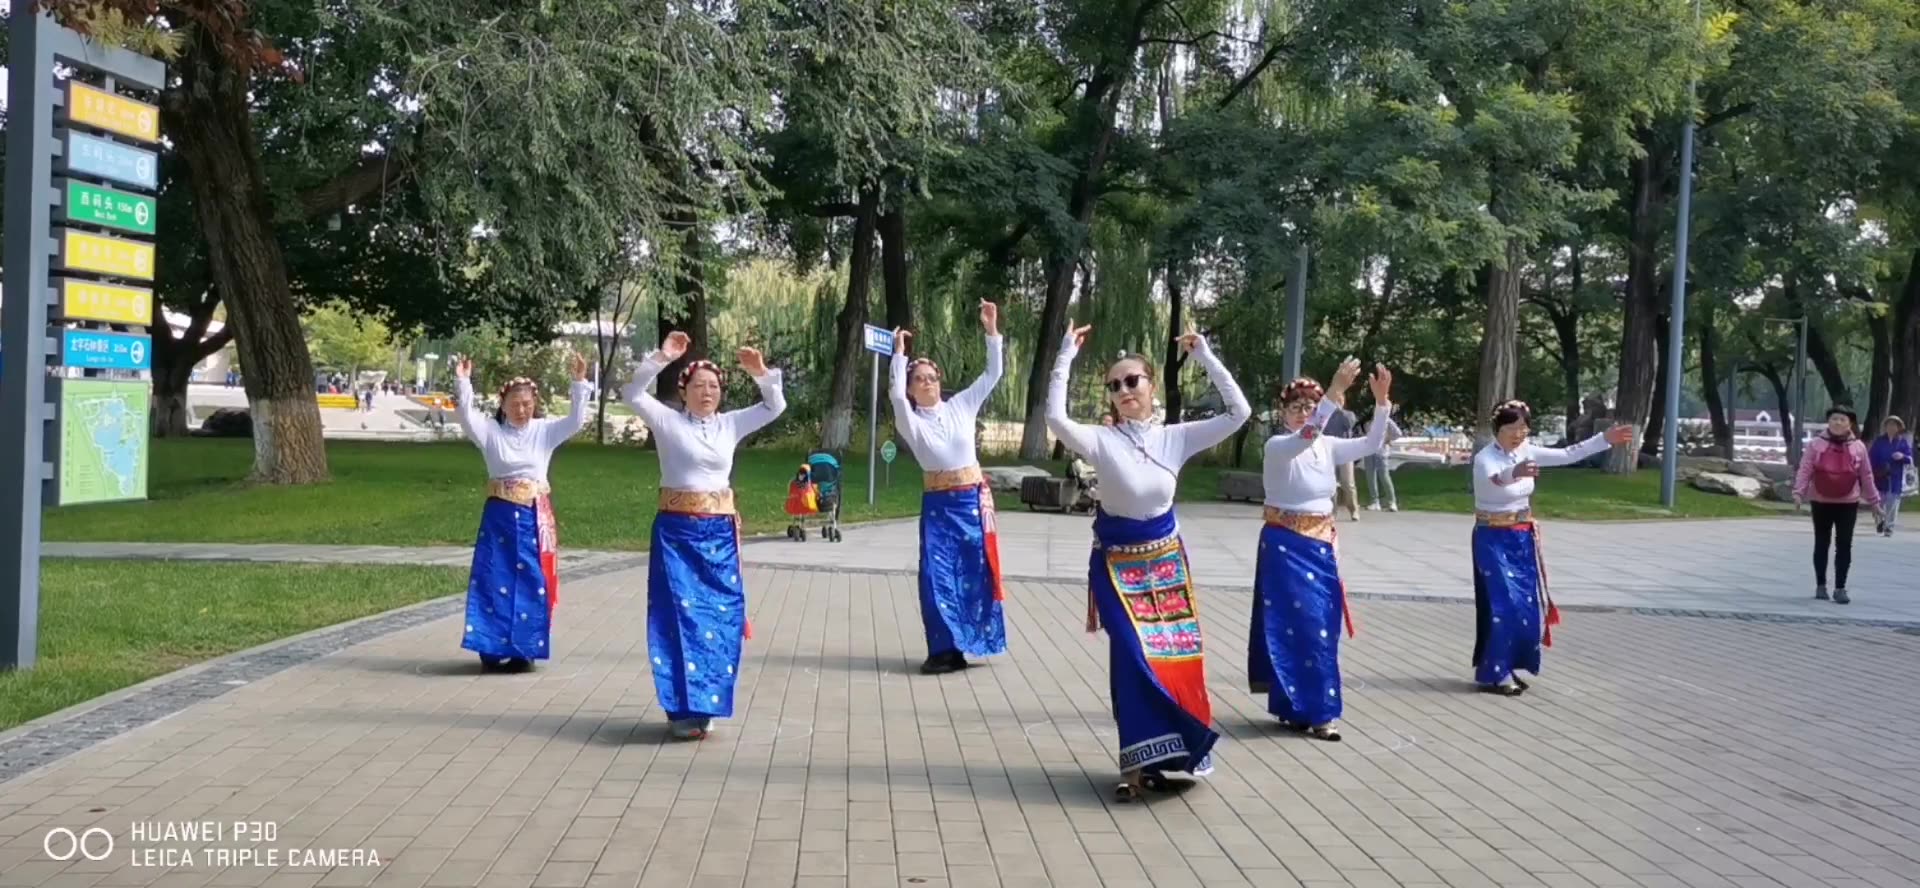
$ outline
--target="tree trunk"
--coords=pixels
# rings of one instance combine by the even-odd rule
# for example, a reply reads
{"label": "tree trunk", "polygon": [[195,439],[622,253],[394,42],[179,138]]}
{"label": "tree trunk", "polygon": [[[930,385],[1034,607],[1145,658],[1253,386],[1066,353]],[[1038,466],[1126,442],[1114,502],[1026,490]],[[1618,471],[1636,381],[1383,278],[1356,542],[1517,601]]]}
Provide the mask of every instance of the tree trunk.
{"label": "tree trunk", "polygon": [[1797,470],[1801,449],[1798,444],[1799,437],[1800,418],[1794,410],[1788,387],[1778,372],[1771,365],[1757,365],[1750,368],[1764,377],[1775,391],[1781,423],[1783,441],[1788,451],[1789,461]]}
{"label": "tree trunk", "polygon": [[838,453],[846,451],[851,443],[855,387],[860,375],[864,350],[864,328],[869,316],[869,304],[878,214],[877,189],[869,187],[862,191],[855,220],[846,300],[836,319],[836,352],[831,374],[829,401],[822,428],[820,449]]}
{"label": "tree trunk", "polygon": [[1487,307],[1484,325],[1476,409],[1481,439],[1489,437],[1492,431],[1488,426],[1493,408],[1498,404],[1513,397],[1517,379],[1518,313],[1521,290],[1520,278],[1525,256],[1518,241],[1510,241],[1505,248],[1505,268],[1490,263],[1479,272],[1480,289]]}
{"label": "tree trunk", "polygon": [[1082,118],[1090,141],[1085,160],[1071,189],[1067,209],[1077,228],[1071,243],[1053,245],[1046,259],[1046,286],[1040,327],[1029,374],[1025,422],[1020,449],[1021,459],[1043,459],[1048,451],[1048,432],[1045,421],[1045,404],[1049,378],[1065,331],[1073,280],[1098,203],[1100,181],[1112,146],[1117,110],[1135,70],[1135,60],[1148,19],[1161,5],[1163,0],[1137,0],[1124,43],[1105,57],[1088,80],[1073,116]]}
{"label": "tree trunk", "polygon": [[1165,278],[1170,310],[1166,356],[1162,389],[1165,402],[1167,423],[1180,423],[1183,409],[1183,397],[1180,385],[1179,373],[1183,364],[1181,351],[1178,345],[1178,337],[1184,332],[1183,301],[1179,276],[1172,262],[1166,267]]}
{"label": "tree trunk", "polygon": [[677,408],[682,402],[678,382],[679,374],[686,364],[699,359],[712,359],[709,353],[708,306],[705,286],[704,237],[698,222],[691,214],[684,214],[676,221],[685,226],[674,282],[678,306],[659,305],[656,342],[663,341],[672,332],[685,332],[691,341],[685,354],[665,368],[656,379],[655,397],[663,403]]}
{"label": "tree trunk", "polygon": [[1912,255],[1903,288],[1893,306],[1890,336],[1892,347],[1889,413],[1903,418],[1910,429],[1920,424],[1920,249],[1916,249]]}
{"label": "tree trunk", "polygon": [[164,317],[158,317],[149,327],[153,388],[151,402],[150,432],[155,437],[184,437],[188,435],[191,419],[187,395],[193,369],[200,361],[224,348],[231,340],[231,331],[227,328],[209,338],[205,334],[219,301],[211,292],[198,303],[190,307],[190,321],[186,330],[176,337]]}
{"label": "tree trunk", "polygon": [[1808,325],[1807,352],[1809,361],[1820,375],[1828,393],[1831,405],[1854,406],[1851,392],[1832,346],[1823,334],[1818,323],[1810,321]]}
{"label": "tree trunk", "polygon": [[1583,364],[1580,352],[1579,329],[1583,314],[1580,301],[1584,286],[1584,270],[1583,247],[1577,246],[1572,250],[1570,293],[1565,312],[1554,312],[1551,316],[1559,346],[1564,383],[1566,387],[1566,414],[1569,424],[1582,415],[1583,400],[1582,379]]}
{"label": "tree trunk", "polygon": [[[1651,132],[1643,130],[1638,139],[1647,150],[1629,166],[1632,183],[1628,239],[1628,273],[1622,320],[1622,344],[1614,421],[1647,429],[1654,397],[1658,316],[1663,312],[1659,304],[1658,253],[1667,198],[1665,153]],[[1605,470],[1620,475],[1638,470],[1637,446],[1632,444],[1612,449]]]}
{"label": "tree trunk", "polygon": [[1648,456],[1657,456],[1663,441],[1669,375],[1672,371],[1668,357],[1669,322],[1666,316],[1655,318],[1656,370],[1652,401],[1644,433],[1641,437],[1639,452]]}
{"label": "tree trunk", "polygon": [[1892,373],[1892,337],[1890,319],[1887,315],[1869,315],[1867,322],[1872,341],[1869,401],[1867,405],[1865,430],[1877,436],[1879,427],[1890,412]]}
{"label": "tree trunk", "polygon": [[315,397],[312,362],[291,293],[284,255],[272,227],[275,203],[266,188],[259,150],[251,128],[249,75],[231,69],[204,29],[193,29],[177,71],[183,82],[168,96],[171,137],[187,167],[200,228],[206,239],[212,280],[228,306],[227,324],[234,330],[254,427],[255,456],[250,481],[273,484],[310,484],[328,480],[323,428]]}
{"label": "tree trunk", "polygon": [[[1712,309],[1708,306],[1703,311],[1698,323],[1702,393],[1709,415],[1715,447],[1722,458],[1734,459],[1733,425],[1729,405],[1724,403],[1720,391],[1715,338],[1715,321]],[[1702,300],[1710,306],[1710,300]]]}
{"label": "tree trunk", "polygon": [[886,324],[889,329],[911,329],[913,321],[907,248],[907,229],[904,208],[896,204],[879,218],[878,231],[881,243],[883,288],[887,315]]}
{"label": "tree trunk", "polygon": [[1395,267],[1389,259],[1385,267],[1382,291],[1369,313],[1357,352],[1368,372],[1379,362],[1376,352],[1378,343],[1390,314],[1390,309],[1397,285]]}

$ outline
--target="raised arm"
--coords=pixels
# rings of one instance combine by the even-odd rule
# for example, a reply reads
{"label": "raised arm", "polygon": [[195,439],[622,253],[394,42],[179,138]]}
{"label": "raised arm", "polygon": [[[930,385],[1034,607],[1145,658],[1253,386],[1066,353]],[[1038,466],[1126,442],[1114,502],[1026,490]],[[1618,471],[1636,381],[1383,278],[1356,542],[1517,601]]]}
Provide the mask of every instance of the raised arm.
{"label": "raised arm", "polygon": [[904,348],[900,347],[901,339],[896,335],[896,347],[890,362],[889,398],[898,424],[904,425],[911,414],[912,406],[906,394],[907,375],[909,359]]}
{"label": "raised arm", "polygon": [[967,388],[954,396],[953,401],[971,413],[977,414],[1001,378],[1004,371],[1003,338],[997,334],[991,334],[986,337],[986,365],[982,374]]}
{"label": "raised arm", "polygon": [[477,446],[483,446],[490,435],[495,423],[480,411],[475,400],[476,396],[469,377],[462,375],[457,378],[455,412],[457,421],[470,441]]}
{"label": "raised arm", "polygon": [[543,445],[550,450],[557,448],[570,440],[584,428],[594,394],[593,384],[583,379],[575,379],[570,389],[570,410],[565,416],[552,419],[543,424],[541,438]]}
{"label": "raised arm", "polygon": [[1229,372],[1212,352],[1205,338],[1194,334],[1191,356],[1199,361],[1226,404],[1227,412],[1198,422],[1182,423],[1167,427],[1167,432],[1176,437],[1178,450],[1183,461],[1224,441],[1251,417],[1251,408],[1249,403]]}
{"label": "raised arm", "polygon": [[1359,460],[1365,457],[1384,452],[1389,429],[1391,405],[1377,402],[1372,419],[1368,425],[1368,432],[1365,438],[1342,439],[1330,441],[1332,460],[1335,466]]}
{"label": "raised arm", "polygon": [[743,367],[754,379],[762,398],[761,403],[726,414],[734,432],[736,442],[743,439],[774,421],[785,411],[786,403],[782,387],[782,375],[780,370],[767,367],[759,351],[749,348],[741,348],[738,354]]}
{"label": "raised arm", "polygon": [[1300,430],[1270,437],[1264,448],[1264,459],[1269,462],[1284,462],[1293,460],[1308,450],[1337,408],[1332,399],[1322,397]]}
{"label": "raised arm", "polygon": [[1073,360],[1077,356],[1078,346],[1076,333],[1070,330],[1063,341],[1053,371],[1050,375],[1045,410],[1045,418],[1048,428],[1067,447],[1077,453],[1091,458],[1097,450],[1097,429],[1080,424],[1070,419],[1066,411],[1066,387]]}
{"label": "raised arm", "polygon": [[652,429],[674,411],[655,398],[648,390],[654,381],[670,362],[661,351],[655,350],[635,365],[631,379],[623,392],[622,401],[628,406]]}
{"label": "raised arm", "polygon": [[1542,468],[1546,468],[1569,465],[1580,462],[1598,453],[1605,451],[1610,445],[1607,433],[1600,433],[1566,448],[1530,447],[1529,452],[1532,461]]}

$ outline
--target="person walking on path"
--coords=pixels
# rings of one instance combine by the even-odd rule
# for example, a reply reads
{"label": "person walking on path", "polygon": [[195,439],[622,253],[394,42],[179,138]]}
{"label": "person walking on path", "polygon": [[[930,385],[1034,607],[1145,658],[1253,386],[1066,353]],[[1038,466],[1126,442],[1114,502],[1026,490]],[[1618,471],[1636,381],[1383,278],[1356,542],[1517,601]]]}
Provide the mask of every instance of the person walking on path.
{"label": "person walking on path", "polygon": [[551,503],[548,471],[553,452],[583,429],[592,392],[583,357],[572,356],[572,410],[562,419],[544,419],[538,385],[525,377],[512,379],[499,390],[499,407],[491,418],[478,409],[471,381],[472,361],[464,356],[456,360],[457,394],[456,419],[485,460],[489,479],[471,566],[462,647],[478,654],[484,669],[522,671],[551,656],[551,619],[558,600],[558,534]]}
{"label": "person walking on path", "polygon": [[1285,432],[1267,440],[1264,455],[1264,522],[1259,538],[1247,663],[1251,692],[1268,694],[1268,711],[1283,723],[1318,740],[1339,742],[1342,710],[1339,640],[1343,624],[1350,637],[1354,630],[1338,566],[1334,506],[1336,468],[1384,449],[1392,373],[1379,366],[1370,381],[1375,407],[1367,439],[1335,439],[1320,434],[1321,427],[1344,406],[1345,392],[1360,374],[1360,363],[1350,357],[1335,373],[1330,391],[1311,378],[1298,378],[1280,391],[1280,414]]}
{"label": "person walking on path", "polygon": [[1003,342],[997,325],[998,305],[983,300],[979,313],[986,337],[986,370],[967,388],[946,401],[941,400],[941,370],[930,358],[908,359],[909,330],[895,330],[889,390],[899,433],[923,470],[922,510],[919,520],[919,604],[929,653],[921,672],[941,675],[968,668],[967,656],[988,657],[1006,652],[1006,633],[993,494],[980,469],[974,435],[977,415],[1003,374]]}
{"label": "person walking on path", "polygon": [[763,402],[740,410],[719,413],[725,383],[721,369],[709,360],[693,360],[678,375],[684,410],[673,410],[648,393],[647,388],[668,365],[686,354],[692,340],[683,332],[674,332],[636,367],[623,398],[656,439],[661,475],[658,511],[652,529],[649,557],[647,609],[649,650],[658,699],[677,739],[703,739],[713,719],[731,717],[743,641],[750,636],[739,551],[739,517],[729,480],[737,447],[744,438],[773,422],[786,408],[779,370],[768,368],[761,353],[749,347],[738,350],[738,361],[759,389]]}
{"label": "person walking on path", "polygon": [[1852,409],[1836,406],[1827,411],[1827,431],[1811,440],[1801,456],[1793,487],[1794,505],[1810,504],[1815,533],[1813,560],[1816,576],[1815,600],[1829,600],[1827,572],[1829,549],[1833,550],[1834,582],[1831,600],[1839,604],[1850,603],[1847,582],[1852,556],[1852,539],[1861,502],[1866,502],[1874,511],[1877,519],[1882,518],[1881,499],[1873,478],[1870,457],[1866,447],[1856,435],[1858,420]]}
{"label": "person walking on path", "polygon": [[1388,452],[1393,442],[1402,435],[1402,431],[1392,418],[1390,412],[1383,415],[1376,412],[1376,416],[1368,425],[1368,437],[1372,437],[1375,425],[1382,425],[1385,431],[1382,447],[1364,458],[1363,464],[1368,476],[1371,500],[1368,511],[1382,511],[1384,494],[1385,511],[1398,512],[1397,495],[1392,478],[1392,467]]}
{"label": "person walking on path", "polygon": [[1906,437],[1904,422],[1899,416],[1889,416],[1883,422],[1883,432],[1873,443],[1869,452],[1876,487],[1882,503],[1882,517],[1878,524],[1879,533],[1891,537],[1895,529],[1902,498],[1909,493],[1905,486],[1905,475],[1913,463],[1913,449],[1911,441]]}
{"label": "person walking on path", "polygon": [[1551,646],[1551,627],[1560,621],[1548,588],[1540,534],[1531,511],[1531,502],[1540,468],[1573,465],[1610,447],[1630,443],[1635,435],[1632,426],[1618,425],[1565,449],[1539,447],[1529,443],[1531,412],[1525,401],[1511,400],[1496,407],[1490,420],[1495,437],[1473,457],[1473,483],[1476,513],[1472,542],[1476,613],[1476,637],[1472,660],[1480,690],[1517,697],[1529,687],[1514,674],[1522,670],[1537,676],[1541,671],[1543,647]]}
{"label": "person walking on path", "polygon": [[1154,422],[1154,368],[1142,355],[1124,355],[1106,369],[1103,384],[1120,419],[1112,426],[1083,425],[1068,418],[1065,393],[1071,366],[1091,327],[1068,331],[1049,381],[1045,419],[1050,430],[1070,449],[1092,461],[1100,481],[1100,503],[1094,522],[1095,546],[1090,556],[1088,632],[1106,627],[1110,650],[1110,691],[1119,733],[1119,764],[1125,780],[1115,789],[1118,801],[1131,801],[1145,788],[1167,788],[1167,772],[1211,773],[1210,751],[1219,736],[1211,727],[1198,599],[1173,507],[1177,478],[1185,461],[1229,438],[1252,415],[1247,399],[1201,335],[1190,330],[1177,339],[1180,348],[1197,360],[1220,393],[1228,411],[1208,419],[1168,426]]}

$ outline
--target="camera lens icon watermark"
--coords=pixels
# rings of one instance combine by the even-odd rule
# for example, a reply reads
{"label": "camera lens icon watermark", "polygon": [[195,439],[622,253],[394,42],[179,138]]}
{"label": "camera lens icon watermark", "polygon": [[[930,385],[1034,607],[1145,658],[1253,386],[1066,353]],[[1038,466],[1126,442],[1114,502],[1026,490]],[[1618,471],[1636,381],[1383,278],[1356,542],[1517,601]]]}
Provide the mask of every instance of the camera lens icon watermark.
{"label": "camera lens icon watermark", "polygon": [[70,861],[77,855],[89,861],[104,861],[112,855],[115,841],[109,831],[100,827],[89,828],[78,834],[66,827],[59,827],[48,831],[43,839],[43,850],[50,859],[57,861]]}

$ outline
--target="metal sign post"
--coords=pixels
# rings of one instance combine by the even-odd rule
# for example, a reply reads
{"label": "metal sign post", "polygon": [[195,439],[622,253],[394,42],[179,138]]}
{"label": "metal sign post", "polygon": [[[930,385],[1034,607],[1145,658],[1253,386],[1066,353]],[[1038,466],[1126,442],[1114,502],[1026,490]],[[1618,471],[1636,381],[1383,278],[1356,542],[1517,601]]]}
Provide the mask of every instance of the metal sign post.
{"label": "metal sign post", "polygon": [[[141,286],[154,278],[155,199],[131,190],[156,191],[160,116],[154,105],[121,95],[120,86],[155,92],[165,87],[165,66],[152,58],[94,44],[42,14],[16,7],[9,23],[8,135],[5,180],[4,300],[0,312],[0,349],[8,372],[0,372],[0,566],[0,670],[31,668],[36,661],[41,508],[50,491],[57,503],[145,498],[151,351],[143,326],[152,320],[152,291]],[[70,69],[69,80],[56,80],[56,65]]]}
{"label": "metal sign post", "polygon": [[881,355],[891,357],[894,350],[894,337],[892,332],[869,324],[864,326],[864,344],[866,349],[873,353],[870,395],[870,428],[868,465],[869,469],[867,504],[871,506],[875,503],[877,430],[878,414],[878,393]]}
{"label": "metal sign post", "polygon": [[891,487],[891,466],[897,455],[897,446],[894,441],[890,440],[880,446],[880,457],[886,468],[886,485]]}

